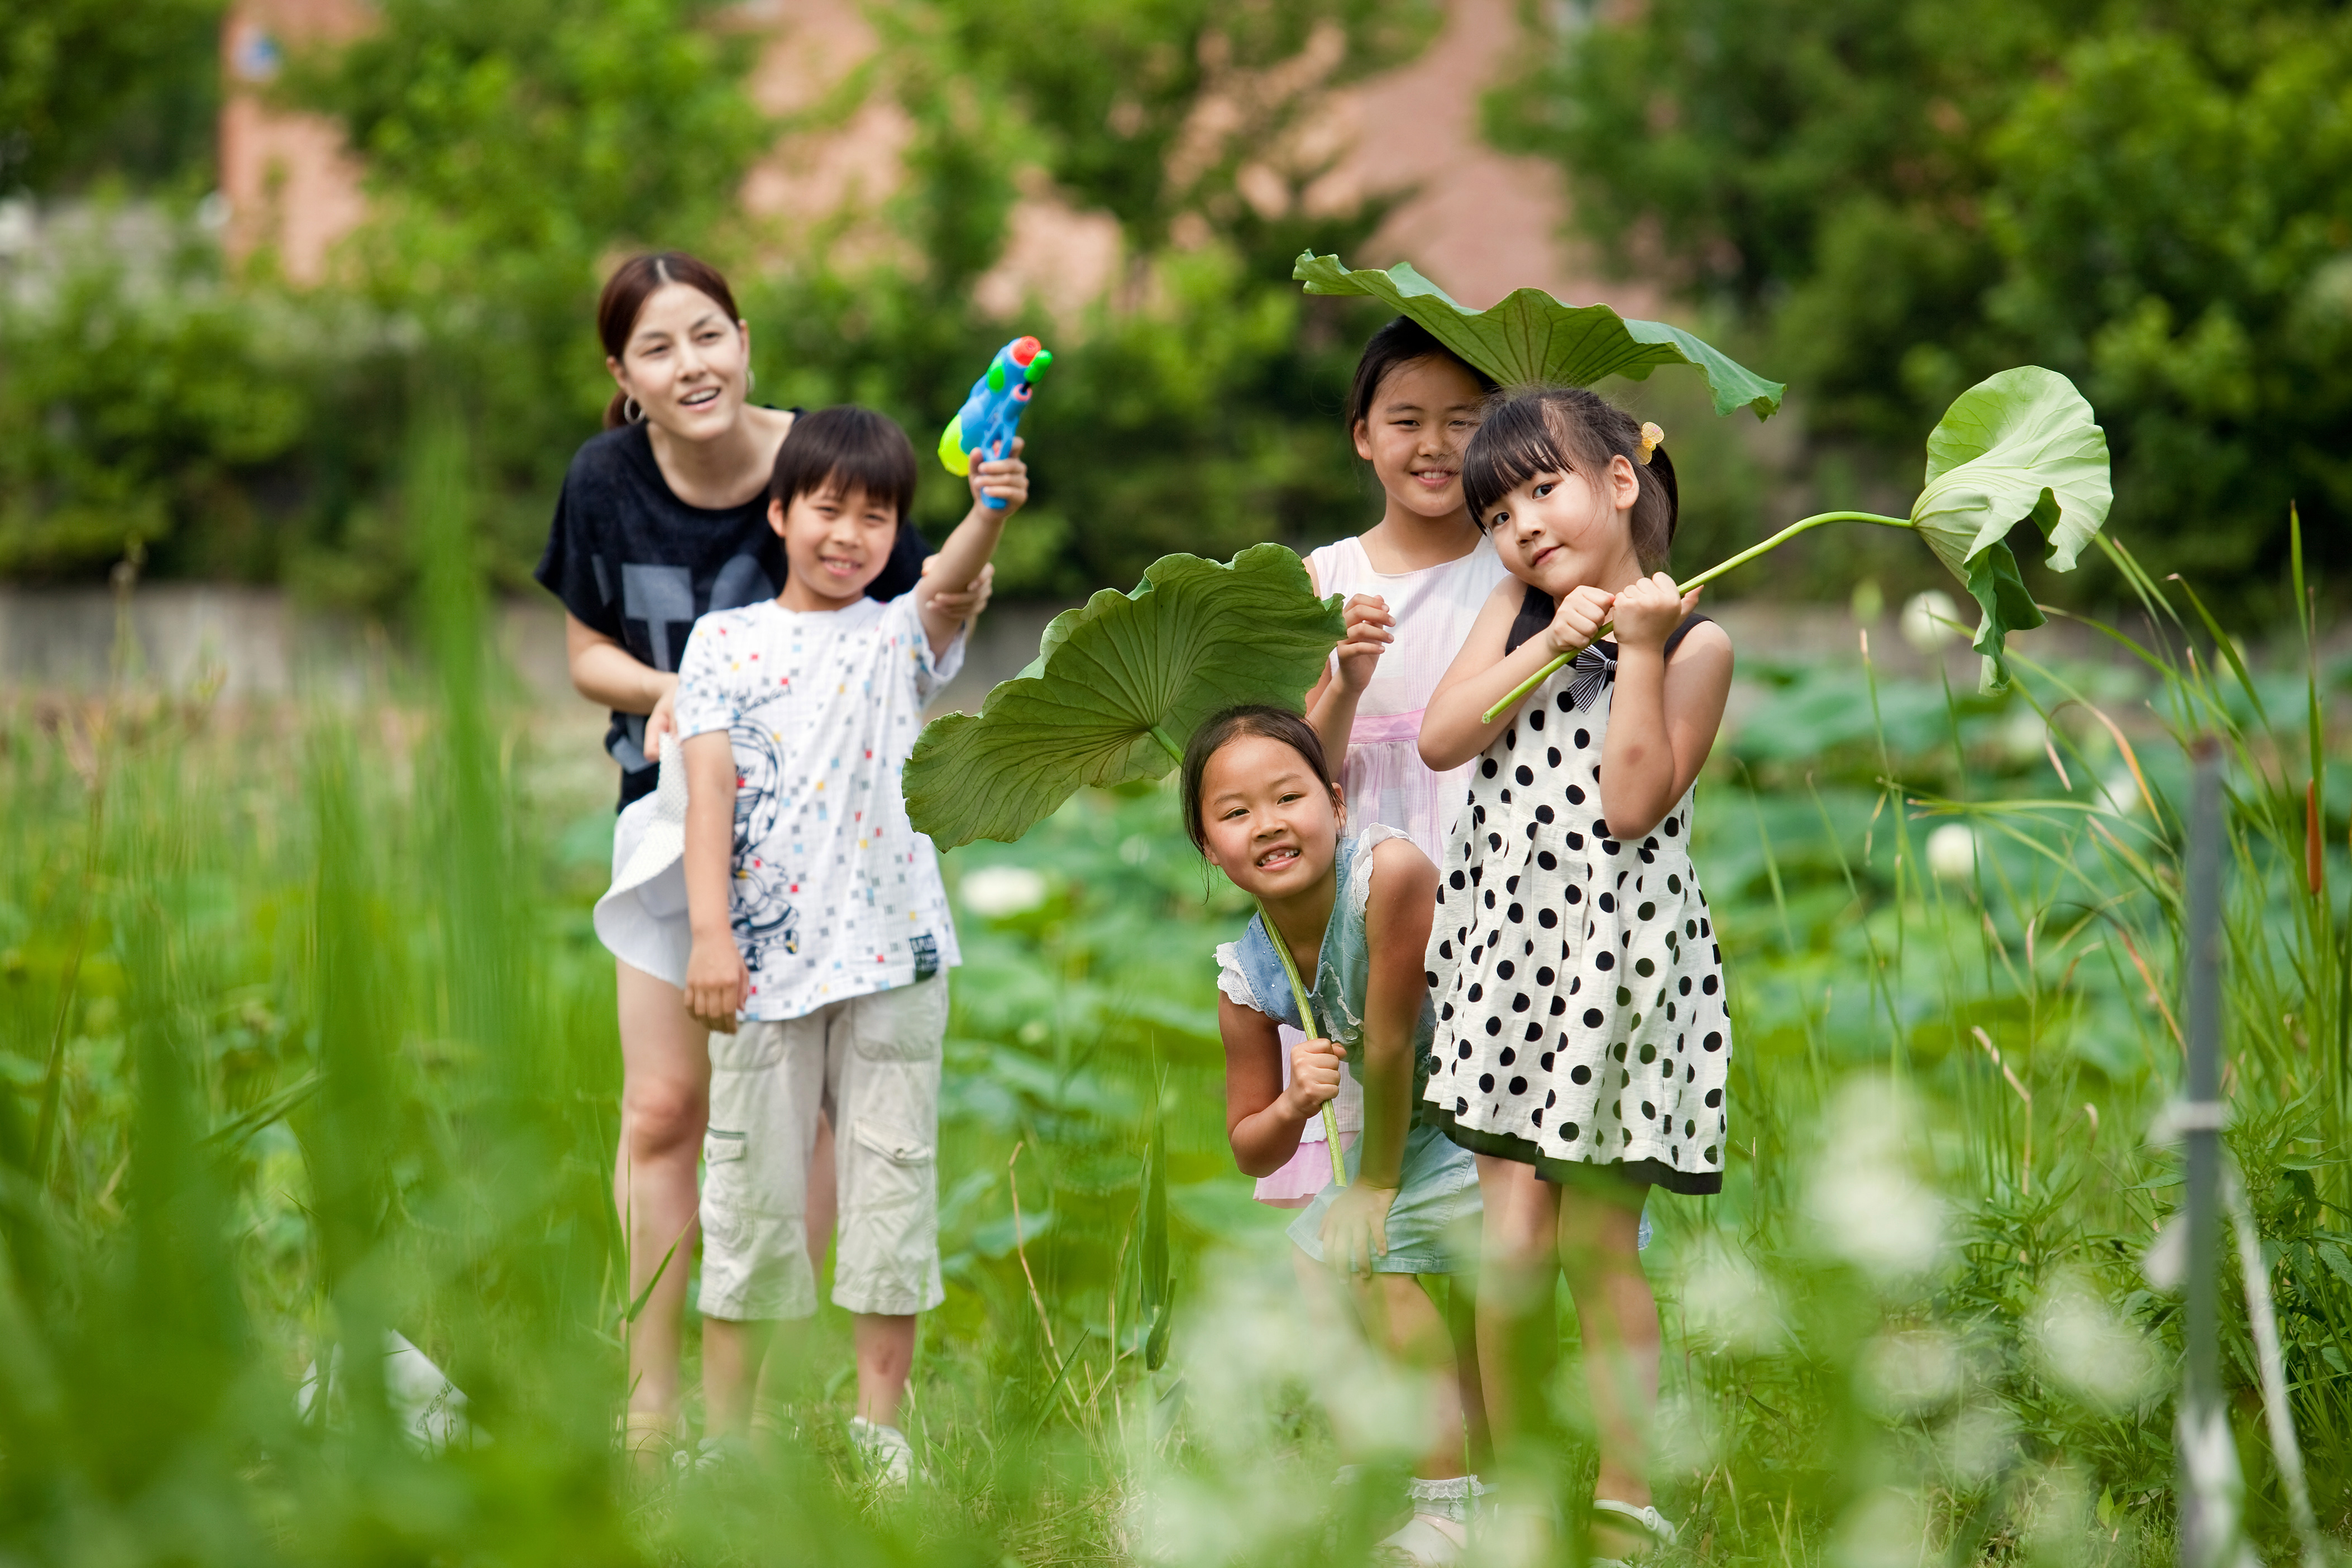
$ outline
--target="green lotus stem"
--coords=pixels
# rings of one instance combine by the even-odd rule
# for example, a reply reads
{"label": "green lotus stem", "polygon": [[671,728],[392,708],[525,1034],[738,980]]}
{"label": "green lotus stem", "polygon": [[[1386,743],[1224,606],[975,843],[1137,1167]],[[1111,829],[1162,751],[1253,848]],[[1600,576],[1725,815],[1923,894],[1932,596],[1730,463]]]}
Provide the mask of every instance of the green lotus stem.
{"label": "green lotus stem", "polygon": [[[1306,1034],[1310,1037],[1320,1037],[1311,1003],[1286,942],[1262,900],[1255,900],[1266,932],[1281,961]],[[1334,1103],[1327,1101],[1320,1110],[1335,1186],[1348,1185]],[[1149,731],[1178,765],[1182,766],[1182,751],[1159,725],[1152,725]]]}
{"label": "green lotus stem", "polygon": [[[1677,592],[1684,595],[1771,551],[1802,532],[1823,524],[1837,521],[1863,521],[1906,529],[1913,528],[1911,521],[1864,512],[1841,510],[1808,517],[1678,585]],[[1573,653],[1557,657],[1482,714],[1482,723],[1490,723],[1573,659]],[[1595,640],[1613,629],[1613,622],[1602,625],[1595,634]]]}
{"label": "green lotus stem", "polygon": [[[1261,918],[1282,962],[1306,1033],[1309,1037],[1321,1038],[1307,994],[1287,943],[1261,900],[1259,907]],[[1348,1184],[1333,1100],[1322,1106],[1321,1114],[1335,1185],[1343,1187]]]}

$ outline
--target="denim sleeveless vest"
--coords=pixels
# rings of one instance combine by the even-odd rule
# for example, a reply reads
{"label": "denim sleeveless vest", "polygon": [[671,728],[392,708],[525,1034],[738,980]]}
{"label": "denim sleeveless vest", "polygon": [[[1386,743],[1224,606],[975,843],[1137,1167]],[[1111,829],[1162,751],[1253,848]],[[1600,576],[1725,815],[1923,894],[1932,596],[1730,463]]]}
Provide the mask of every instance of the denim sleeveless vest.
{"label": "denim sleeveless vest", "polygon": [[[1336,864],[1338,889],[1307,994],[1322,1035],[1349,1048],[1350,1064],[1361,1063],[1362,1012],[1368,985],[1370,960],[1365,915],[1372,870],[1371,848],[1387,838],[1405,837],[1392,829],[1377,826],[1338,844]],[[1259,1010],[1280,1023],[1305,1029],[1280,956],[1260,914],[1254,915],[1234,954],[1257,1001]],[[1424,995],[1412,1039],[1413,1101],[1418,1109],[1429,1068],[1428,1053],[1434,1028],[1433,1008]]]}

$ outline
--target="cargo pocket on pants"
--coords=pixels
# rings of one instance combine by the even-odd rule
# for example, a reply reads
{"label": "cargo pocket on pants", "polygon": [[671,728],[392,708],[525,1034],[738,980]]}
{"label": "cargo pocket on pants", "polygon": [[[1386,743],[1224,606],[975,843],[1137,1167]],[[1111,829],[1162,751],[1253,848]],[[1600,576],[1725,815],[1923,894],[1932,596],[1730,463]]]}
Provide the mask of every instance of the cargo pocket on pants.
{"label": "cargo pocket on pants", "polygon": [[867,1178],[859,1206],[890,1207],[929,1201],[935,1191],[933,1146],[888,1123],[861,1117],[853,1121],[852,1139],[865,1155]]}
{"label": "cargo pocket on pants", "polygon": [[741,1246],[749,1229],[745,1211],[748,1134],[712,1128],[706,1131],[703,1155],[705,1168],[698,1206],[699,1216],[706,1241],[726,1249]]}

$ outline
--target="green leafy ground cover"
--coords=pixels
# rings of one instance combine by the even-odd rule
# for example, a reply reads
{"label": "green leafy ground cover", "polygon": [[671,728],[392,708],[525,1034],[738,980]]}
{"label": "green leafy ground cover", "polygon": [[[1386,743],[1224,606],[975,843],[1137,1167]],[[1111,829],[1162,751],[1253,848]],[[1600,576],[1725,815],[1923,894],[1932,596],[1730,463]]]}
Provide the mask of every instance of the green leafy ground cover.
{"label": "green leafy ground cover", "polygon": [[[864,1498],[845,1447],[846,1326],[829,1310],[791,1342],[782,1444],[731,1473],[628,1488],[610,1450],[621,1275],[605,1195],[618,1078],[607,965],[586,919],[604,876],[607,784],[478,664],[460,586],[435,624],[439,671],[363,709],[240,710],[127,690],[104,705],[12,707],[0,766],[13,852],[0,863],[1,1108],[0,1539],[26,1562],[1019,1562],[1345,1560],[1349,1534],[1326,1535],[1330,1448],[1307,1383],[1323,1352],[1297,1320],[1276,1216],[1252,1205],[1224,1151],[1210,949],[1245,912],[1185,846],[1164,784],[1082,793],[1020,841],[951,855],[968,962],[957,976],[941,1169],[949,1303],[925,1324],[913,1416],[929,1479],[901,1506]],[[2235,722],[2231,1132],[2271,1249],[2296,1412],[2326,1527],[2343,1534],[2352,1495],[2341,928],[2303,888],[2302,682],[2284,671],[2207,681],[2204,662],[2020,668],[2005,697],[1876,679],[1860,658],[1811,667],[1748,660],[1759,693],[1703,782],[1696,851],[1720,921],[1738,1026],[1734,1165],[1720,1200],[1660,1202],[1651,1263],[1670,1335],[1657,1474],[1696,1561],[2155,1561],[2170,1553],[2172,1304],[2141,1279],[2140,1256],[2172,1205],[2173,1162],[2146,1136],[2173,1074],[2171,915],[2184,766],[2165,721]],[[413,1451],[361,1370],[314,1423],[296,1418],[295,1388],[331,1342],[373,1343],[390,1325],[450,1370],[488,1443],[433,1458]],[[1164,1138],[1176,1306],[1166,1367],[1145,1369],[1139,1226],[1153,1119]],[[2230,1315],[2230,1360],[2258,1535],[2284,1547],[2242,1311]],[[1974,860],[1930,838],[1958,821],[1973,826]]]}

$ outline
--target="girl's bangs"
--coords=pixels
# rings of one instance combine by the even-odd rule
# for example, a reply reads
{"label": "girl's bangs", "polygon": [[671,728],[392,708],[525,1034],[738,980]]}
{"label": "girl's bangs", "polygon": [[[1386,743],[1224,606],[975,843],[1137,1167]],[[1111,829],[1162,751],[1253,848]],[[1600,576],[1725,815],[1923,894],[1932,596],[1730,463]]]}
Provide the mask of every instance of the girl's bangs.
{"label": "girl's bangs", "polygon": [[1573,466],[1539,398],[1521,395],[1491,409],[1470,443],[1463,468],[1464,499],[1475,522],[1483,530],[1486,513],[1519,485],[1541,473],[1571,471]]}

